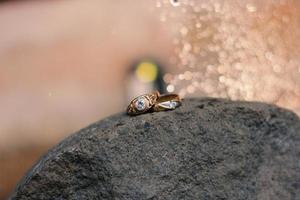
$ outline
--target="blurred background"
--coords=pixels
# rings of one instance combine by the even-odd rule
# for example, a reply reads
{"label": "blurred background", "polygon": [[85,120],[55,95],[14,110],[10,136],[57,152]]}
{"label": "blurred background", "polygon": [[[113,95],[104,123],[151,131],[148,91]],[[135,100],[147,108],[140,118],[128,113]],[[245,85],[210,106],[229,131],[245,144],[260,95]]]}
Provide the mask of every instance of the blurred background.
{"label": "blurred background", "polygon": [[110,115],[124,110],[132,97],[156,89],[162,92],[176,92],[185,97],[201,97],[206,96],[226,98],[234,100],[261,101],[275,104],[292,110],[300,115],[300,2],[296,0],[226,0],[119,0],[115,1],[103,0],[21,0],[17,1],[1,0],[0,6],[0,199],[6,198],[26,171],[51,147],[70,134],[91,123],[102,119]]}

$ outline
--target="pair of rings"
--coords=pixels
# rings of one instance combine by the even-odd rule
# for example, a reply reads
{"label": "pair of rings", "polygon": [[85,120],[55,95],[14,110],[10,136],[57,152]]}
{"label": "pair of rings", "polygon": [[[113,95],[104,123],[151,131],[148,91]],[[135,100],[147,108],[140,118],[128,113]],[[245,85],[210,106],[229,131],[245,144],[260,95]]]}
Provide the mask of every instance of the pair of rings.
{"label": "pair of rings", "polygon": [[170,94],[162,95],[157,91],[152,93],[148,94],[141,95],[133,99],[130,103],[127,109],[127,114],[130,115],[136,115],[145,113],[151,111],[158,112],[160,111],[173,110],[180,106],[181,104],[181,100],[178,94]]}

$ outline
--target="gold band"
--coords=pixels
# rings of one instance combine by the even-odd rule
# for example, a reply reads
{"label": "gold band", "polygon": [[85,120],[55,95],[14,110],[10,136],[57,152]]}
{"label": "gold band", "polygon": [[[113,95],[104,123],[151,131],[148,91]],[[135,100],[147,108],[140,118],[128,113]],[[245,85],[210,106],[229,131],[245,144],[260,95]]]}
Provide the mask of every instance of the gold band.
{"label": "gold band", "polygon": [[154,93],[141,95],[132,100],[127,108],[127,114],[132,115],[136,115],[144,113],[151,109],[155,104],[160,95],[158,91],[155,91]]}
{"label": "gold band", "polygon": [[155,104],[152,108],[152,110],[156,112],[169,110],[173,110],[180,106],[181,104],[181,100],[179,96],[180,95],[174,94],[166,94],[168,95],[163,95],[158,98]]}

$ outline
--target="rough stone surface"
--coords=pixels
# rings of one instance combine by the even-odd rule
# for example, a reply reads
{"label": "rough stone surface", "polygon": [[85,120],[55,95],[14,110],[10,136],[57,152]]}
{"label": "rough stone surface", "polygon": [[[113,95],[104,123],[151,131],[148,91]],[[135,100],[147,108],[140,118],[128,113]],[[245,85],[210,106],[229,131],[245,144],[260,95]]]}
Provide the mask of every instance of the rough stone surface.
{"label": "rough stone surface", "polygon": [[184,101],[183,106],[173,111],[146,114],[133,117],[128,116],[122,113],[93,124],[64,140],[44,156],[21,181],[11,199],[60,199],[153,199],[168,199],[172,200],[181,199],[225,199],[300,200],[300,120],[295,114],[287,110],[261,103],[234,102],[220,99],[207,99],[188,99]]}

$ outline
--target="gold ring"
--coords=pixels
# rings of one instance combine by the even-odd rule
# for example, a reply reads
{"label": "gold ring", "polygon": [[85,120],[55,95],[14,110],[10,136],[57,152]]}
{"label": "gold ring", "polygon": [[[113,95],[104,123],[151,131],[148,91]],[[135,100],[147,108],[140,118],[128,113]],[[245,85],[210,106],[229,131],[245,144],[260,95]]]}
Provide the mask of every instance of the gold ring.
{"label": "gold ring", "polygon": [[136,115],[144,113],[151,109],[155,104],[159,96],[160,95],[158,91],[155,91],[154,93],[141,95],[137,97],[132,100],[127,108],[127,114],[130,115]]}
{"label": "gold ring", "polygon": [[156,112],[169,110],[173,110],[180,106],[181,104],[181,98],[176,94],[169,94],[160,96],[159,97],[156,102],[152,109],[152,110]]}

